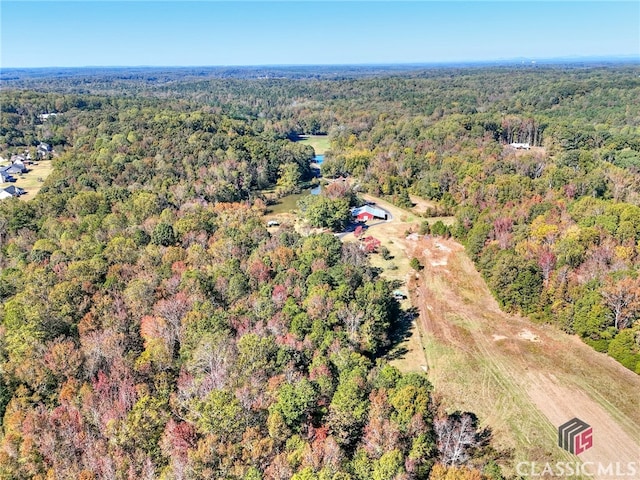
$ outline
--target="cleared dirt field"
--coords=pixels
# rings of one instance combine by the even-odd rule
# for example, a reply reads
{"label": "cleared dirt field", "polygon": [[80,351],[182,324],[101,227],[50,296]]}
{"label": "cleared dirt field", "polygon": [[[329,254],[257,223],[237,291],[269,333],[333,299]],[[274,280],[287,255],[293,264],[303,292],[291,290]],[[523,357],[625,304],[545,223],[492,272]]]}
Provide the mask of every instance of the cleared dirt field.
{"label": "cleared dirt field", "polygon": [[413,211],[417,213],[422,213],[426,210],[430,208],[434,208],[437,206],[432,202],[428,200],[423,199],[414,195],[410,195],[410,199],[414,206]]}
{"label": "cleared dirt field", "polygon": [[516,460],[541,462],[561,460],[569,461],[576,459],[556,446],[557,426],[576,416],[594,428],[594,447],[581,455],[579,460],[597,462],[630,462],[640,460],[640,410],[638,402],[640,391],[640,378],[605,355],[597,353],[577,339],[553,328],[534,324],[526,319],[501,312],[480,275],[459,244],[454,241],[430,238],[418,241],[407,247],[410,253],[421,259],[425,268],[418,277],[411,280],[414,301],[420,311],[420,326],[424,336],[430,379],[451,408],[475,411],[486,425],[490,425],[500,446],[514,451]]}
{"label": "cleared dirt field", "polygon": [[[401,272],[406,280],[411,302],[419,311],[418,328],[399,348],[400,356],[392,361],[402,370],[416,370],[425,366],[438,395],[449,411],[459,410],[476,412],[483,426],[492,427],[495,445],[502,451],[512,453],[505,473],[515,474],[513,467],[518,461],[553,462],[636,462],[640,462],[640,377],[620,365],[612,359],[553,327],[535,324],[524,318],[502,312],[461,245],[452,240],[406,236],[407,230],[416,226],[416,218],[377,199],[370,198],[392,212],[394,220],[372,227],[369,233],[382,241],[383,245],[394,245],[394,262],[400,264],[399,256],[419,258],[424,268],[418,274],[407,267]],[[576,457],[557,447],[557,426],[577,416],[593,427],[594,447]],[[592,478],[617,478],[607,475]]]}

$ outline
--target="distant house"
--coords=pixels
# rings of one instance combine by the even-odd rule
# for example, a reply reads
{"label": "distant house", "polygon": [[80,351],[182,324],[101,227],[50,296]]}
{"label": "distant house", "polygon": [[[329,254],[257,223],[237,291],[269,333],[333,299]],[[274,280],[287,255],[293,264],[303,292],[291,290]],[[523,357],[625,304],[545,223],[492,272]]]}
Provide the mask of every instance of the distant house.
{"label": "distant house", "polygon": [[3,190],[0,190],[0,200],[2,200],[7,198],[11,198],[14,196],[9,193]]}
{"label": "distant house", "polygon": [[57,113],[44,113],[39,115],[39,119],[42,121],[44,121],[51,117],[54,117],[58,115]]}
{"label": "distant house", "polygon": [[5,171],[6,168],[9,168],[7,167],[1,167],[0,170],[0,183],[11,182],[15,182],[16,180],[13,176]]}
{"label": "distant house", "polygon": [[47,157],[48,155],[52,150],[51,146],[47,143],[41,142],[37,147],[37,155],[40,157]]}
{"label": "distant house", "polygon": [[278,221],[274,220],[271,220],[267,222],[267,227],[279,226],[280,225]]}
{"label": "distant house", "polygon": [[511,142],[510,146],[515,149],[522,150],[529,150],[530,148],[530,144],[528,143],[514,143],[516,142],[512,143]]}
{"label": "distant house", "polygon": [[12,185],[3,189],[2,191],[7,193],[12,196],[17,197],[18,197],[27,193],[24,189]]}
{"label": "distant house", "polygon": [[352,211],[352,216],[356,218],[359,221],[367,221],[375,219],[379,219],[386,220],[388,216],[387,212],[379,208],[370,205],[366,205],[361,207],[355,208]]}
{"label": "distant house", "polygon": [[16,162],[8,166],[0,168],[0,170],[4,171],[6,174],[13,175],[19,174],[26,173],[28,170],[24,164],[24,163],[20,162]]}

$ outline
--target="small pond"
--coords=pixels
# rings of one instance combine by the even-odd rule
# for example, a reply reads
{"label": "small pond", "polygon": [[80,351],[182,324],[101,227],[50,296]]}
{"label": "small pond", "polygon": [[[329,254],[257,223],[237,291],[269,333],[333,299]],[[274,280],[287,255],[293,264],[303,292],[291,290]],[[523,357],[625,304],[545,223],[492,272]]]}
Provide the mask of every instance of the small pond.
{"label": "small pond", "polygon": [[269,214],[275,214],[288,213],[298,208],[297,205],[298,200],[309,195],[317,195],[321,192],[321,187],[319,184],[318,186],[304,190],[299,193],[287,195],[277,200],[279,202],[268,206]]}

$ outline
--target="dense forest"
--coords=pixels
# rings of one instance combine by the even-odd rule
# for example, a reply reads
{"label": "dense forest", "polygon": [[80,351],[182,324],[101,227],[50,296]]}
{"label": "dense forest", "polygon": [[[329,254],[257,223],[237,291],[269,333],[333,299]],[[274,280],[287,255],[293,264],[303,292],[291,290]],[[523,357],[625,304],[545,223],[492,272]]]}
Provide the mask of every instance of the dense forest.
{"label": "dense forest", "polygon": [[[313,149],[291,141],[258,121],[248,122],[187,102],[3,91],[2,142],[9,152],[45,139],[56,147],[55,168],[38,195],[28,203],[15,199],[0,202],[2,333],[2,398],[3,424],[0,472],[7,478],[398,478],[425,478],[429,473],[479,478],[483,469],[500,479],[486,431],[478,429],[476,417],[466,412],[447,416],[432,400],[432,388],[424,375],[404,375],[381,360],[400,312],[389,285],[369,266],[364,251],[329,234],[302,237],[289,229],[270,236],[261,218],[264,208],[257,191],[278,184],[289,170],[301,181],[308,177]],[[40,114],[54,110],[60,115],[41,121]]]}
{"label": "dense forest", "polygon": [[[312,148],[292,141],[304,134],[327,134],[332,145],[323,165],[324,176],[349,175],[358,188],[411,208],[410,194],[434,201],[436,211],[453,214],[458,221],[445,231],[461,240],[503,308],[558,326],[640,374],[640,280],[637,275],[640,250],[640,68],[632,66],[381,70],[263,71],[219,74],[109,71],[4,75],[0,103],[0,150],[11,153],[48,141],[55,149],[54,170],[34,200],[0,200],[0,412],[3,416],[0,455],[0,476],[10,478],[208,478],[303,479],[502,478],[498,465],[507,454],[491,449],[490,435],[470,412],[445,413],[424,374],[403,374],[385,362],[393,328],[402,314],[390,286],[369,263],[365,252],[328,234],[301,236],[289,227],[270,234],[262,221],[264,188],[288,188],[311,177]],[[342,202],[354,193],[345,189],[326,201]],[[512,150],[511,142],[529,142],[531,150]]]}

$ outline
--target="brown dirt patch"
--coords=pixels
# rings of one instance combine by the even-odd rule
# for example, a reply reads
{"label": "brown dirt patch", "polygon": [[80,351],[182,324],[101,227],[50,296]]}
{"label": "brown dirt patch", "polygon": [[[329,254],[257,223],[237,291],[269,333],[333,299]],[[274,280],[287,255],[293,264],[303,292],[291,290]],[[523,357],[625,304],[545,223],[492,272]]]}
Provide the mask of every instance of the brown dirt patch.
{"label": "brown dirt patch", "polygon": [[615,421],[611,421],[611,415],[599,403],[594,401],[582,390],[561,384],[560,380],[555,375],[530,372],[526,378],[528,393],[539,410],[555,425],[559,425],[574,417],[579,410],[579,418],[594,427],[594,447],[581,454],[580,459],[584,462],[600,462],[606,464],[610,462],[620,462],[626,465],[629,462],[637,462],[640,457],[640,449],[636,440]]}
{"label": "brown dirt patch", "polygon": [[417,214],[422,215],[429,209],[434,209],[437,205],[433,202],[414,195],[410,195],[410,199],[414,206],[411,210]]}
{"label": "brown dirt patch", "polygon": [[518,338],[525,340],[527,340],[533,342],[539,342],[540,340],[538,336],[530,330],[528,329],[523,329],[522,331],[518,333]]}

